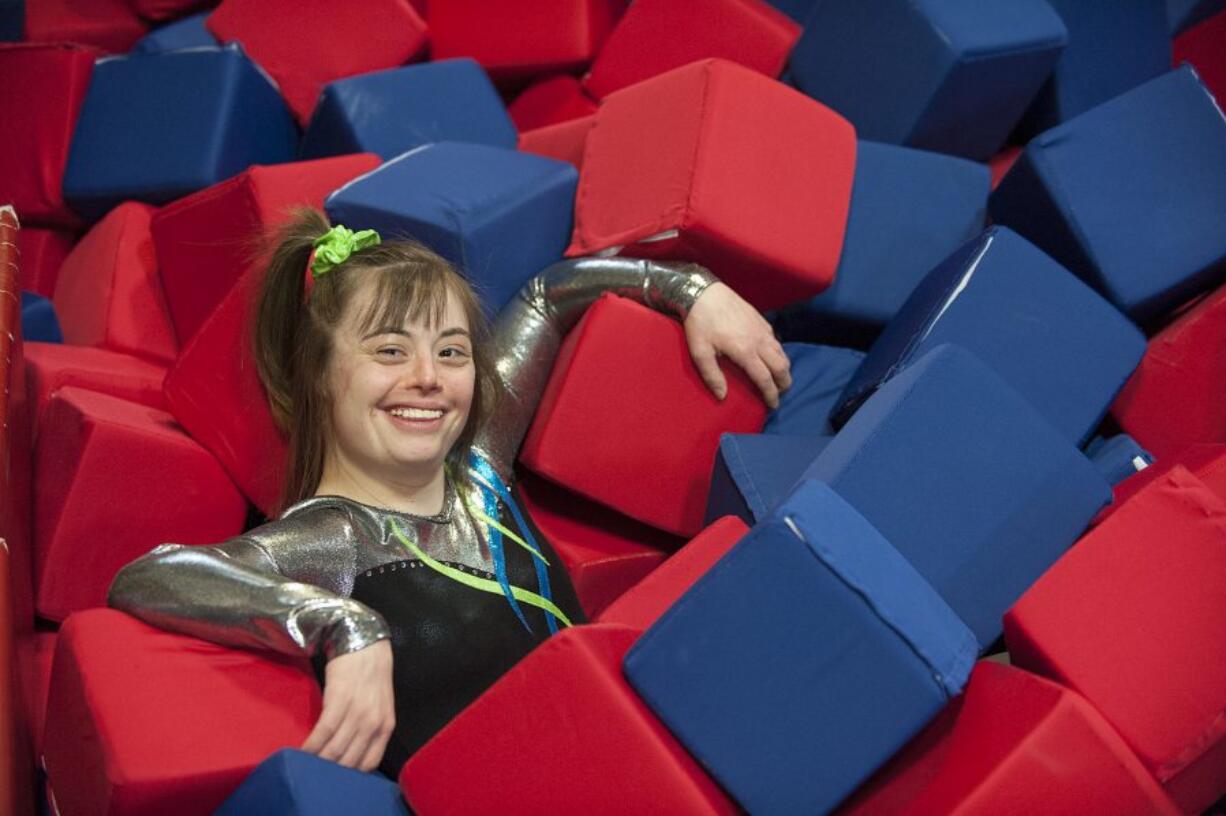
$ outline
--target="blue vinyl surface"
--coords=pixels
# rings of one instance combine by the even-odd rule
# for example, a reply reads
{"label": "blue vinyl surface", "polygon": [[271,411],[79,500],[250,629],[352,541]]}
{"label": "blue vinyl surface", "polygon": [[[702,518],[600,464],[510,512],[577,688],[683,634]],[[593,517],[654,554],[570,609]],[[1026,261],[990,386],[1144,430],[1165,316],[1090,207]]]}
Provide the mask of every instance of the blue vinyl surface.
{"label": "blue vinyl surface", "polygon": [[215,816],[333,816],[337,814],[368,814],[372,816],[408,816],[409,812],[395,783],[376,773],[364,773],[301,751],[286,748],[276,752],[254,769],[244,782],[215,812]]}
{"label": "blue vinyl surface", "polygon": [[727,434],[722,434],[713,470],[704,525],[708,525],[726,515],[735,515],[751,526],[767,517],[774,508],[793,488],[801,475],[831,439],[827,436],[805,435]]}
{"label": "blue vinyl surface", "polygon": [[1222,213],[1226,211],[1226,120],[1192,68],[1185,66],[1145,83],[1034,138],[990,198],[989,206],[993,221],[1016,230],[1084,280],[1138,322],[1147,325],[1226,277],[1226,230],[1222,230]]}
{"label": "blue vinyl surface", "polygon": [[762,433],[775,434],[813,436],[834,434],[828,418],[847,384],[860,366],[865,356],[863,352],[839,347],[790,342],[782,344],[791,364],[792,386],[781,394],[778,408],[770,412]]}
{"label": "blue vinyl surface", "polygon": [[831,417],[836,428],[842,425],[856,408],[884,382],[936,346],[950,342],[970,350],[1027,399],[1071,444],[1080,445],[1093,431],[1146,351],[1145,337],[1122,313],[1057,263],[1008,228],[992,227],[962,247],[925,279],[873,347],[847,387]]}
{"label": "blue vinyl surface", "polygon": [[827,482],[881,532],[923,575],[975,633],[982,648],[1001,635],[1001,615],[1079,537],[1090,520],[1111,498],[1110,488],[1089,460],[998,375],[968,351],[948,343],[935,348],[880,387],[823,450],[803,476]]}
{"label": "blue vinyl surface", "polygon": [[517,133],[494,86],[476,61],[465,58],[419,64],[370,73],[333,82],[325,86],[303,138],[300,158],[308,159],[370,151],[387,160],[423,144],[446,141],[477,143],[513,149],[517,147]]}
{"label": "blue vinyl surface", "polygon": [[820,0],[766,0],[769,4],[790,17],[795,21],[803,25],[808,15]]}
{"label": "blue vinyl surface", "polygon": [[832,808],[913,735],[962,687],[975,659],[976,645],[971,633],[926,582],[862,516],[823,483],[810,481],[800,484],[768,520],[756,526],[661,617],[631,649],[624,661],[625,675],[644,700],[695,757],[748,812],[756,814],[822,813]]}
{"label": "blue vinyl surface", "polygon": [[1034,136],[1169,70],[1172,59],[1165,0],[1112,0],[1108,3],[1079,0],[1046,0],[1063,20],[1069,34],[1068,43],[1053,71],[1020,123],[1014,140],[1021,145]]}
{"label": "blue vinyl surface", "polygon": [[1109,484],[1114,486],[1154,463],[1154,457],[1127,434],[1119,434],[1108,438],[1096,437],[1087,444],[1085,452]]}
{"label": "blue vinyl surface", "polygon": [[30,291],[22,291],[21,296],[21,318],[22,336],[25,341],[33,341],[53,343],[63,343],[63,337],[59,322],[52,303],[49,299]]}
{"label": "blue vinyl surface", "polygon": [[86,218],[96,219],[124,200],[136,200],[160,205],[231,177],[254,164],[274,164],[293,160],[298,130],[277,90],[235,44],[223,47],[100,59],[96,64],[75,131],[64,176],[64,195],[71,207]]}
{"label": "blue vinyl surface", "polygon": [[822,0],[807,18],[805,28],[790,57],[790,69],[798,88],[850,119],[862,139],[908,145],[984,161],[999,149],[1048,75],[1067,39],[1066,28],[1044,0]]}
{"label": "blue vinyl surface", "polygon": [[25,0],[0,0],[0,42],[19,42],[24,38],[25,16]]}
{"label": "blue vinyl surface", "polygon": [[858,145],[849,216],[840,260],[833,284],[811,300],[780,309],[773,322],[786,339],[867,348],[927,273],[961,245],[976,236],[985,225],[990,176],[986,166],[951,156],[860,140]]}
{"label": "blue vinyl surface", "polygon": [[561,258],[570,240],[578,172],[569,163],[511,150],[475,144],[446,142],[419,147],[350,182],[330,195],[324,205],[333,223],[342,223],[353,229],[374,228],[385,238],[409,237],[420,241],[459,267],[467,276],[491,314],[495,314],[530,277]]}
{"label": "blue vinyl surface", "polygon": [[1166,0],[1168,30],[1172,37],[1221,11],[1226,10],[1226,0]]}
{"label": "blue vinyl surface", "polygon": [[204,24],[210,12],[202,12],[167,24],[153,30],[137,41],[131,50],[132,54],[151,54],[190,48],[218,46],[218,42]]}

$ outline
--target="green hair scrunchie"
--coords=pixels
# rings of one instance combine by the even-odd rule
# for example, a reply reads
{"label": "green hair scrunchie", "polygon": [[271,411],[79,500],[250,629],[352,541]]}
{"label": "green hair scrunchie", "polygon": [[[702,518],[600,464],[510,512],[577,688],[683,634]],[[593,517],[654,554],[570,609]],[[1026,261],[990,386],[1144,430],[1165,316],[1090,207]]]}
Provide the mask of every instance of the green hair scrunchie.
{"label": "green hair scrunchie", "polygon": [[348,259],[351,254],[362,249],[381,244],[381,238],[375,230],[368,229],[355,232],[341,225],[336,225],[314,241],[314,256],[310,270],[313,277],[317,279]]}

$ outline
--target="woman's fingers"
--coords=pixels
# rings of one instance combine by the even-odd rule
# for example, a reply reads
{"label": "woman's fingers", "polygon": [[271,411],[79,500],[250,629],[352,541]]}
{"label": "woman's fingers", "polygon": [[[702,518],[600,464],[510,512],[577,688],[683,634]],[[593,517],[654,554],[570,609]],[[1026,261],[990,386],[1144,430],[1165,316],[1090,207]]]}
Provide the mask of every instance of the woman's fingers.
{"label": "woman's fingers", "polygon": [[701,378],[709,389],[719,400],[723,400],[727,393],[727,386],[725,377],[719,366],[716,352],[712,344],[701,342],[691,347],[691,355]]}
{"label": "woman's fingers", "polygon": [[766,404],[773,410],[778,407],[779,397],[779,391],[772,373],[762,358],[754,352],[744,358],[736,360],[760,391]]}
{"label": "woman's fingers", "polygon": [[335,689],[333,695],[327,692],[331,689],[325,688],[324,700],[321,714],[314,728],[300,749],[306,752],[320,755],[323,748],[330,743],[336,734],[343,720],[346,705],[336,699]]}
{"label": "woman's fingers", "polygon": [[790,372],[790,360],[780,344],[772,337],[767,343],[763,358],[770,371],[776,385],[780,391],[786,390],[792,386],[792,378]]}

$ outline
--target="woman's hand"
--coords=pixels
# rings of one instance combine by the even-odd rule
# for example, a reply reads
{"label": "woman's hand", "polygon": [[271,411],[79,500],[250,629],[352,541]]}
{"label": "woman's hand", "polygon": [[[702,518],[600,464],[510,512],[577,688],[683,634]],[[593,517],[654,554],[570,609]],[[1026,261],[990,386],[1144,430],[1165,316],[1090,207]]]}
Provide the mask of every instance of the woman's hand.
{"label": "woman's hand", "polygon": [[773,409],[778,407],[779,392],[791,386],[790,362],[765,318],[724,283],[716,282],[708,287],[694,304],[684,322],[684,327],[690,352],[702,379],[718,399],[723,400],[727,392],[726,380],[717,362],[719,355],[725,356],[740,366],[760,390],[767,405]]}
{"label": "woman's hand", "polygon": [[314,729],[302,746],[302,750],[362,771],[371,771],[378,767],[395,724],[395,715],[392,676],[392,652],[389,640],[381,640],[362,649],[332,658],[326,665],[322,713]]}

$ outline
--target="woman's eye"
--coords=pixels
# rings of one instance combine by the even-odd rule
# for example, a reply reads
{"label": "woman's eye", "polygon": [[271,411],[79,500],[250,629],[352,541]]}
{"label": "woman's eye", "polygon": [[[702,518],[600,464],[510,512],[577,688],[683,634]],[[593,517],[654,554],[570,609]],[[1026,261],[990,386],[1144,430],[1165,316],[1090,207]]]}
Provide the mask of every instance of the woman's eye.
{"label": "woman's eye", "polygon": [[388,347],[382,347],[377,349],[376,354],[380,356],[389,357],[397,357],[403,352],[399,347],[393,346]]}
{"label": "woman's eye", "polygon": [[449,346],[440,350],[439,355],[442,359],[457,360],[463,360],[469,356],[468,351],[461,347],[453,346]]}

